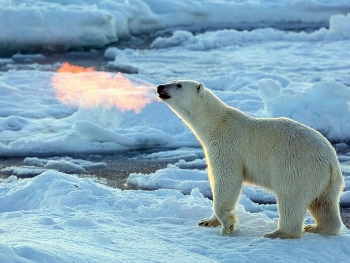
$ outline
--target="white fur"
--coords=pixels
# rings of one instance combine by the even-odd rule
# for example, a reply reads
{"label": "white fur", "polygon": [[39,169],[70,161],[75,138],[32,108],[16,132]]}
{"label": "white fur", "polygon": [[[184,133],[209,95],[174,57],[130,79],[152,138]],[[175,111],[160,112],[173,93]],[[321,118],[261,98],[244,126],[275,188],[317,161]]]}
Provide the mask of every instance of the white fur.
{"label": "white fur", "polygon": [[287,118],[255,118],[227,105],[216,97],[204,84],[195,81],[181,80],[158,86],[158,92],[166,103],[190,128],[198,138],[204,150],[208,166],[209,178],[213,195],[213,208],[214,212],[211,218],[199,221],[199,225],[208,227],[221,225],[221,235],[233,234],[236,217],[232,212],[239,199],[243,182],[254,184],[274,192],[277,196],[279,216],[278,230],[264,235],[265,237],[276,238],[300,238],[303,232],[303,222],[308,208],[317,225],[305,227],[305,231],[330,235],[336,235],[340,233],[342,224],[339,211],[339,199],[343,182],[340,166],[333,148],[329,142],[318,132],[313,129]]}

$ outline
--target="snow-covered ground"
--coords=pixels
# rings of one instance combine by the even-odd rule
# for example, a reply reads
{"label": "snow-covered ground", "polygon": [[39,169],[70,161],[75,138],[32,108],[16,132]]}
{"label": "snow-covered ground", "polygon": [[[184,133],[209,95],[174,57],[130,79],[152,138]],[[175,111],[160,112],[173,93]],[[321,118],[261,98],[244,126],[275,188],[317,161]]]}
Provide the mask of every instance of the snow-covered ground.
{"label": "snow-covered ground", "polygon": [[350,253],[350,232],[344,227],[342,236],[328,237],[308,233],[301,240],[273,240],[260,238],[265,232],[274,230],[277,225],[277,213],[275,205],[256,205],[243,195],[236,212],[240,219],[233,237],[220,237],[218,228],[206,229],[197,226],[197,220],[211,215],[211,201],[203,197],[197,189],[192,190],[190,195],[184,195],[176,190],[138,191],[112,189],[95,183],[87,179],[82,179],[56,172],[46,172],[34,178],[17,181],[13,178],[9,178],[8,182],[0,184],[0,222],[0,262],[158,262],[257,262],[331,262],[348,262]]}
{"label": "snow-covered ground", "polygon": [[[350,206],[350,59],[350,7],[349,0],[329,1],[173,1],[151,0],[117,1],[108,0],[40,1],[0,1],[0,50],[4,57],[0,63],[0,157],[20,156],[25,158],[23,167],[8,167],[2,172],[15,175],[0,184],[0,262],[184,262],[269,262],[348,262],[350,233],[345,227],[341,236],[329,237],[307,234],[300,240],[272,240],[260,238],[263,234],[277,227],[277,215],[274,195],[246,185],[236,212],[240,219],[233,237],[221,237],[218,229],[197,228],[197,221],[211,214],[210,190],[202,151],[192,132],[156,97],[155,86],[177,78],[202,81],[227,103],[253,116],[266,117],[287,116],[317,129],[329,139],[341,153],[339,157],[346,184],[341,201],[342,206]],[[95,163],[63,156],[77,154],[100,154],[142,149],[159,150],[142,158],[181,160],[150,175],[131,173],[128,182],[145,190],[136,191],[112,189],[87,179],[82,179],[67,173],[81,173],[92,167],[105,167],[106,163]],[[74,48],[79,49],[96,48],[113,43],[104,53],[106,68],[126,72],[122,74],[95,70],[65,63],[42,64],[48,51],[56,52]],[[137,43],[140,37],[150,39],[149,49],[118,48],[118,40],[127,39]],[[41,174],[33,179],[17,179],[23,176]],[[308,215],[305,223],[313,223]],[[34,50],[36,54],[22,55]],[[95,49],[86,53],[96,54]]]}

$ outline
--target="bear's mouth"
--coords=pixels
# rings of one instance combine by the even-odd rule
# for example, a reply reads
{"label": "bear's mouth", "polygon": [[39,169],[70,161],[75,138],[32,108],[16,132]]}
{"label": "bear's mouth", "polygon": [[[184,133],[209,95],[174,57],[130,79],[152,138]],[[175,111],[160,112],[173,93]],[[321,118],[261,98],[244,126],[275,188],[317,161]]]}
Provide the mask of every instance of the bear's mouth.
{"label": "bear's mouth", "polygon": [[159,98],[164,99],[168,99],[172,97],[167,93],[166,88],[166,86],[165,85],[161,85],[157,87],[157,93],[159,94]]}

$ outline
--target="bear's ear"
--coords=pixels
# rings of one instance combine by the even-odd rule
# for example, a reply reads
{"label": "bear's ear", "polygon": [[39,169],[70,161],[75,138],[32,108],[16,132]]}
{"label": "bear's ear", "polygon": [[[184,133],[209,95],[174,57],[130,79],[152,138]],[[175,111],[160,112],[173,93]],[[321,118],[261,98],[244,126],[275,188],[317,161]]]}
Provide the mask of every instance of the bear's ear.
{"label": "bear's ear", "polygon": [[204,84],[202,82],[198,84],[200,85],[197,86],[197,92],[200,93],[202,92],[204,88]]}

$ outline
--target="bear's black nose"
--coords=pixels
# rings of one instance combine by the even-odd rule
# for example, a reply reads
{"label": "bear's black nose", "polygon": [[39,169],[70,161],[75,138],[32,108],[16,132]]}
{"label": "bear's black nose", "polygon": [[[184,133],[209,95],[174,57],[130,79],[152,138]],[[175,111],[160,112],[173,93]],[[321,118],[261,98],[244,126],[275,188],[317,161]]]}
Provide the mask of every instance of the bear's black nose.
{"label": "bear's black nose", "polygon": [[157,88],[157,93],[158,93],[160,98],[163,99],[169,99],[171,97],[168,93],[166,89],[167,86],[165,85],[159,85]]}
{"label": "bear's black nose", "polygon": [[165,89],[165,85],[160,85],[157,87],[157,91],[158,93],[164,90]]}

